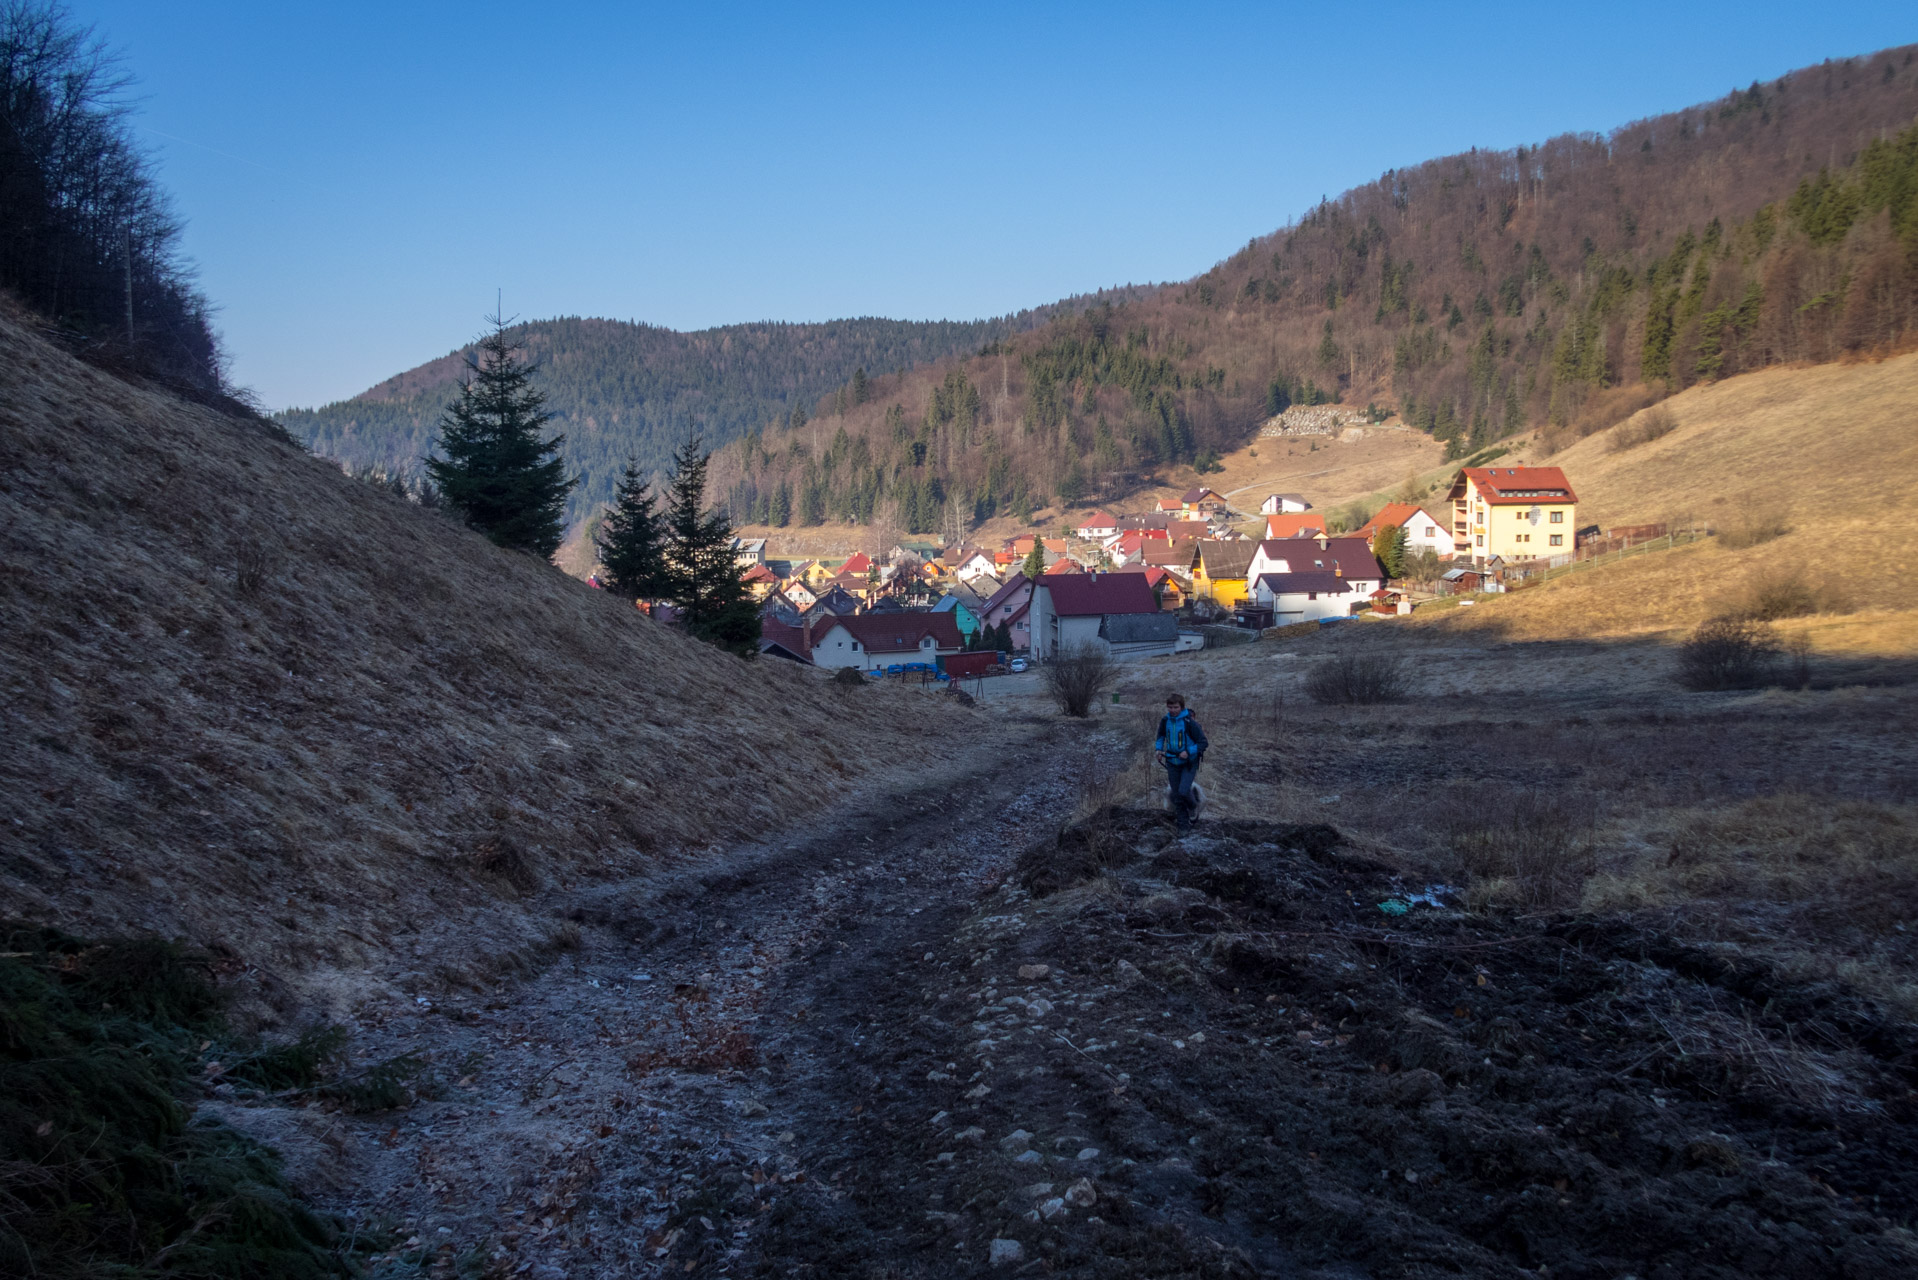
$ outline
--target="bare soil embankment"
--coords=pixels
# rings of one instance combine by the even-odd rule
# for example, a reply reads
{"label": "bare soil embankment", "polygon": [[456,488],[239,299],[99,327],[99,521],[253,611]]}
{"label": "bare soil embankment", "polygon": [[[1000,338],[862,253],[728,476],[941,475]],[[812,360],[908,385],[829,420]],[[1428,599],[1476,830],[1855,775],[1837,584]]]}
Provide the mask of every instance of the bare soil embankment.
{"label": "bare soil embankment", "polygon": [[624,874],[804,817],[871,782],[935,762],[943,734],[965,731],[971,713],[891,688],[839,692],[795,666],[743,662],[678,635],[547,567],[338,472],[261,421],[227,417],[112,378],[66,357],[12,312],[0,317],[0,911],[96,935],[152,932],[211,946],[228,978],[280,1005],[313,998],[339,1007],[371,985],[431,986],[510,970],[570,941],[571,931],[534,902],[553,887]]}

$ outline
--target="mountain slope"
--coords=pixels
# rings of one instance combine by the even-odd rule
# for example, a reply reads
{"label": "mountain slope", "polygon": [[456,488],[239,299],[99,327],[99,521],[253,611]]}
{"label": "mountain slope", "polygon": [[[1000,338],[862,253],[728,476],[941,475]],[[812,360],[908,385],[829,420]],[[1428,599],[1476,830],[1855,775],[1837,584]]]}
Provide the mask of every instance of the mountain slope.
{"label": "mountain slope", "polygon": [[1149,474],[1237,448],[1269,414],[1294,401],[1378,402],[1462,454],[1527,428],[1546,426],[1562,443],[1611,422],[1671,390],[1782,362],[1819,361],[1904,342],[1918,318],[1918,51],[1908,48],[1806,69],[1704,105],[1624,126],[1608,136],[1569,135],[1532,147],[1454,155],[1383,175],[1248,246],[1201,276],[1143,299],[1063,317],[982,357],[915,372],[898,392],[799,434],[769,432],[736,445],[718,467],[740,516],[776,525],[890,516],[909,530],[955,535],[985,518],[1122,493]]}
{"label": "mountain slope", "polygon": [[[1806,633],[1817,652],[1907,661],[1918,651],[1918,612],[1886,578],[1918,557],[1918,531],[1900,514],[1918,485],[1918,433],[1912,430],[1912,406],[1918,403],[1918,353],[1875,362],[1774,369],[1682,393],[1664,404],[1677,426],[1668,435],[1620,450],[1614,443],[1633,423],[1593,436],[1550,458],[1573,478],[1580,497],[1579,519],[1609,526],[1663,521],[1714,527],[1727,537],[1573,574],[1446,619],[1447,626],[1490,627],[1517,638],[1677,635],[1716,614],[1747,608],[1758,592],[1794,586],[1805,611],[1778,621],[1785,631]],[[1769,520],[1780,533],[1753,538],[1751,531]]]}
{"label": "mountain slope", "polygon": [[313,459],[265,423],[220,415],[108,377],[48,346],[16,315],[0,311],[0,800],[0,913],[63,924],[92,936],[138,931],[190,937],[267,985],[344,999],[427,953],[439,978],[470,978],[511,966],[565,936],[522,904],[544,886],[643,870],[680,851],[767,830],[841,797],[864,776],[933,761],[973,714],[888,688],[831,689],[810,670],[774,662],[745,663],[659,626],[613,599]]}
{"label": "mountain slope", "polygon": [[[789,421],[795,408],[806,414],[863,370],[876,392],[895,371],[945,360],[1042,322],[1049,310],[973,322],[911,322],[863,318],[808,324],[754,323],[684,333],[649,325],[573,317],[515,325],[512,332],[542,366],[539,381],[557,430],[567,433],[566,461],[582,479],[569,511],[569,520],[609,499],[629,456],[647,470],[664,470],[675,447],[694,429],[716,447],[772,420]],[[400,374],[345,402],[279,413],[279,421],[316,452],[357,468],[416,476],[472,349],[470,345]]]}

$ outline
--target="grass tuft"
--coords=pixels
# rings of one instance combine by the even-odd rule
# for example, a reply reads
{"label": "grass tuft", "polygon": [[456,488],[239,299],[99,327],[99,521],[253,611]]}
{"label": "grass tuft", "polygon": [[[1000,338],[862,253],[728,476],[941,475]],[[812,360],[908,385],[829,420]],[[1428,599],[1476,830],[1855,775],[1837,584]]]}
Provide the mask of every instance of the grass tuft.
{"label": "grass tuft", "polygon": [[294,1199],[271,1152],[225,1126],[190,1119],[184,1097],[206,1035],[220,1027],[220,1003],[201,956],[176,944],[144,939],[93,945],[51,929],[0,924],[0,1274],[66,1279],[99,1276],[289,1277],[293,1280],[345,1274],[327,1226]]}

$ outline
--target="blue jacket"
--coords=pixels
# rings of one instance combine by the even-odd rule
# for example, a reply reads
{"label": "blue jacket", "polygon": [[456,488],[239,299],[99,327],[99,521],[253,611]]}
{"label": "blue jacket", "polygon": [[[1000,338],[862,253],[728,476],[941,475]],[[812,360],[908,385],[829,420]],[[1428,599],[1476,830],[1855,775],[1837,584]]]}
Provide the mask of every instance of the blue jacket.
{"label": "blue jacket", "polygon": [[[1189,708],[1176,714],[1163,716],[1153,748],[1168,764],[1177,763],[1190,764],[1197,763],[1209,747],[1209,740]],[[1190,756],[1184,761],[1177,759],[1181,750],[1191,752]]]}

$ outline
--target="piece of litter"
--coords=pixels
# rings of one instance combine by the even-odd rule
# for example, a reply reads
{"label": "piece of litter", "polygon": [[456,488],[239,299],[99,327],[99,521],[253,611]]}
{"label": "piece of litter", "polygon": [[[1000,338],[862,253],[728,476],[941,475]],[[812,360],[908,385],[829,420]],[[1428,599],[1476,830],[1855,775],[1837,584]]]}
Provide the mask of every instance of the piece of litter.
{"label": "piece of litter", "polygon": [[1410,909],[1410,904],[1397,898],[1392,898],[1379,903],[1379,909],[1382,913],[1392,916],[1402,916],[1408,913]]}

